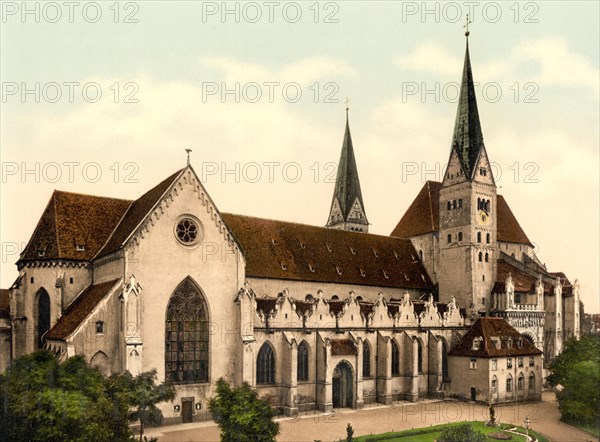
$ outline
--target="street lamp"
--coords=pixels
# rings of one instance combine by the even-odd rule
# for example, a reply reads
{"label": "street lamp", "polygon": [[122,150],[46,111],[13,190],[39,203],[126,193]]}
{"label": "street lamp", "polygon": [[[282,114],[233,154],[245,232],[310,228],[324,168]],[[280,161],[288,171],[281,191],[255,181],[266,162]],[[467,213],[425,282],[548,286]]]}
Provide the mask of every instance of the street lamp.
{"label": "street lamp", "polygon": [[531,422],[528,416],[527,416],[524,421],[525,426],[526,430],[526,437],[528,441],[529,439],[528,432],[530,428],[530,424]]}

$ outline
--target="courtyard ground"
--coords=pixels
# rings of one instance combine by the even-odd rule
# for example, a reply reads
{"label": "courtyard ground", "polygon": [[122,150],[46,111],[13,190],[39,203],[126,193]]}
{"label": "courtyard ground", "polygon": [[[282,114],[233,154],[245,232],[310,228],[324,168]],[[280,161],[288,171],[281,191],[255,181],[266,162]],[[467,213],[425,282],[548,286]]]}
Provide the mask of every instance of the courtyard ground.
{"label": "courtyard ground", "polygon": [[[400,402],[390,406],[374,406],[358,410],[342,409],[326,415],[320,413],[310,412],[296,418],[280,418],[281,431],[277,440],[283,442],[309,441],[320,440],[324,442],[335,441],[345,437],[347,423],[351,423],[357,436],[409,429],[453,422],[478,420],[483,421],[488,418],[488,407],[483,405],[454,401],[437,401],[425,400],[418,403]],[[534,403],[496,406],[496,417],[500,422],[521,425],[527,416],[531,421],[531,428],[549,437],[552,442],[592,442],[596,440],[593,436],[560,421],[557,401],[553,392],[544,392],[542,402]],[[160,442],[219,441],[219,428],[212,422],[203,422],[151,428],[144,434],[158,436]]]}

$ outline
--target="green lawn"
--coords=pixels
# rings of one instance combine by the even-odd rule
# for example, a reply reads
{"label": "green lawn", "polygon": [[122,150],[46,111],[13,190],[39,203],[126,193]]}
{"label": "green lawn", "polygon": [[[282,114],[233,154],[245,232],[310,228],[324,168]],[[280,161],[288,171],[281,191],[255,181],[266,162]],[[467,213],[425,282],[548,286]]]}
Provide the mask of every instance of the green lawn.
{"label": "green lawn", "polygon": [[[354,440],[358,442],[432,442],[440,435],[444,428],[465,423],[465,422],[454,423],[404,431],[391,433],[385,433],[377,435],[368,435],[359,437]],[[487,434],[501,431],[499,428],[487,427],[483,422],[468,422],[474,430]],[[530,435],[536,436],[540,442],[549,442],[546,438],[539,434],[530,430]],[[511,441],[520,442],[525,441],[525,437],[507,433],[512,435]],[[525,433],[525,429],[517,426],[517,431]],[[488,438],[489,441],[495,441],[495,439]]]}

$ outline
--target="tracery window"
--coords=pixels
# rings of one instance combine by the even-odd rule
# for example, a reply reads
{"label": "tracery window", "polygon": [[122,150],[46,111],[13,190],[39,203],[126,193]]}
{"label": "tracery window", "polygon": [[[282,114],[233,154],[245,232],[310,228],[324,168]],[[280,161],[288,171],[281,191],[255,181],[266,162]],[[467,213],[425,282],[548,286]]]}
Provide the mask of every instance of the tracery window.
{"label": "tracery window", "polygon": [[175,383],[208,382],[209,353],[208,312],[204,297],[194,283],[188,278],[178,287],[170,299],[166,314],[165,327],[165,374],[166,380]]}
{"label": "tracery window", "polygon": [[309,377],[309,352],[308,345],[305,340],[298,346],[297,359],[297,381],[308,381]]}
{"label": "tracery window", "polygon": [[275,356],[272,348],[266,341],[261,348],[258,354],[257,361],[257,384],[275,384]]}
{"label": "tracery window", "polygon": [[371,356],[370,351],[370,346],[368,342],[369,341],[364,341],[363,344],[363,377],[369,377],[371,376],[370,369],[370,360]]}
{"label": "tracery window", "polygon": [[391,339],[391,369],[392,375],[398,375],[400,374],[399,365],[399,350],[398,345],[395,340]]}

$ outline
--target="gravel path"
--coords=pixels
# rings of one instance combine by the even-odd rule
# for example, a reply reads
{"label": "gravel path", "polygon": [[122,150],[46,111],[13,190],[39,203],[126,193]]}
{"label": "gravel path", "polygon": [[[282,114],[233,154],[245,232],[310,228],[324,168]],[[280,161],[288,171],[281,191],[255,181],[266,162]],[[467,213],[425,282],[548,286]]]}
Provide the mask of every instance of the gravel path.
{"label": "gravel path", "polygon": [[[286,418],[279,420],[282,429],[277,441],[284,442],[292,442],[321,440],[327,442],[345,438],[347,423],[352,423],[356,436],[423,427],[451,422],[476,420],[483,421],[488,419],[488,407],[482,405],[453,401],[423,401],[418,403],[401,402],[392,406],[376,406],[359,410],[344,409],[329,415],[317,414],[311,412],[297,418]],[[559,421],[558,406],[553,392],[544,392],[543,401],[538,403],[496,406],[496,417],[501,422],[523,426],[523,421],[527,416],[531,421],[531,428],[546,435],[554,442],[592,442],[597,441],[593,436]],[[146,433],[148,437],[152,435],[160,436],[160,442],[219,441],[219,429],[213,422],[204,422],[169,426],[152,429]]]}

